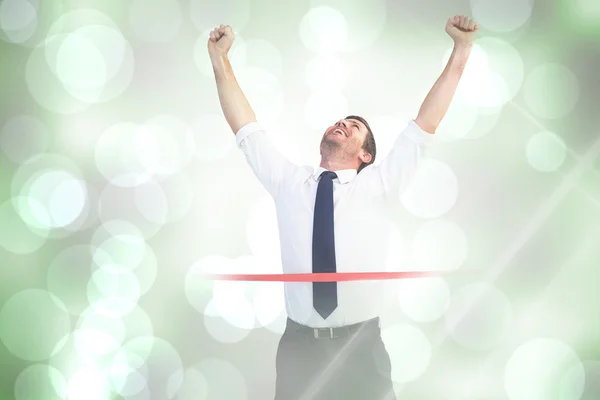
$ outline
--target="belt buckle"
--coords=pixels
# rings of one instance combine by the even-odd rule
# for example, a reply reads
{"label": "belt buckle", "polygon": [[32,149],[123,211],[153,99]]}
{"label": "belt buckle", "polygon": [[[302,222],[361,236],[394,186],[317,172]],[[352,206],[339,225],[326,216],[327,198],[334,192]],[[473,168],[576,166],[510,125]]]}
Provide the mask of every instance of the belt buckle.
{"label": "belt buckle", "polygon": [[333,328],[313,328],[313,332],[314,336],[315,339],[319,339],[322,338],[319,333],[320,331],[324,330],[328,331],[328,335],[327,336],[323,336],[323,338],[327,338],[326,337],[331,339],[335,338]]}

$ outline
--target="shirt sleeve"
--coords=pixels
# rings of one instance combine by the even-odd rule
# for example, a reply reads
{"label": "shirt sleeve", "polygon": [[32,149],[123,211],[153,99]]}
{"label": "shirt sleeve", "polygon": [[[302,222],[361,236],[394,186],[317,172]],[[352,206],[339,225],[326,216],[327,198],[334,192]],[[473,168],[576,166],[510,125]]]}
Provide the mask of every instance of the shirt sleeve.
{"label": "shirt sleeve", "polygon": [[432,141],[434,135],[424,131],[411,119],[405,128],[398,136],[395,141],[391,150],[381,162],[377,165],[372,165],[366,168],[358,174],[359,176],[365,173],[363,179],[365,179],[370,189],[374,194],[398,196],[403,192],[412,180],[420,163],[424,150]]}
{"label": "shirt sleeve", "polygon": [[277,197],[284,180],[290,178],[298,168],[279,152],[272,142],[267,133],[258,122],[251,122],[241,128],[236,134],[236,144],[243,152],[250,167],[262,185],[273,197]]}

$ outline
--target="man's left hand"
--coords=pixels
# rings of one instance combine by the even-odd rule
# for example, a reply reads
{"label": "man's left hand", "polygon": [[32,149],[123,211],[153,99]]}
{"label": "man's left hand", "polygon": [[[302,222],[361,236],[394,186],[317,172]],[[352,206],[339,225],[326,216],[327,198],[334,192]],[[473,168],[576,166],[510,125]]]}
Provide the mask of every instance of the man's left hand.
{"label": "man's left hand", "polygon": [[475,39],[476,33],[478,31],[479,27],[475,20],[465,16],[461,15],[452,17],[447,22],[445,30],[454,41],[456,45],[472,45]]}

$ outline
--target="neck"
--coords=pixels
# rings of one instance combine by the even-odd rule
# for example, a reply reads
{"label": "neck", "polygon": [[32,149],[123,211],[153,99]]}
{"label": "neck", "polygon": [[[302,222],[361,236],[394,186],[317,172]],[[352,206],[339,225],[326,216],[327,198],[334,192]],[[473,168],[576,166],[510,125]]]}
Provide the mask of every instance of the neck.
{"label": "neck", "polygon": [[335,171],[347,169],[358,169],[359,165],[360,164],[356,165],[356,161],[347,156],[344,152],[342,148],[337,147],[329,143],[322,142],[320,147],[320,151],[321,159],[320,166],[330,171]]}
{"label": "neck", "polygon": [[348,169],[353,169],[357,170],[357,166],[346,163],[333,160],[330,160],[322,158],[320,165],[323,169],[324,168],[329,171],[336,171]]}

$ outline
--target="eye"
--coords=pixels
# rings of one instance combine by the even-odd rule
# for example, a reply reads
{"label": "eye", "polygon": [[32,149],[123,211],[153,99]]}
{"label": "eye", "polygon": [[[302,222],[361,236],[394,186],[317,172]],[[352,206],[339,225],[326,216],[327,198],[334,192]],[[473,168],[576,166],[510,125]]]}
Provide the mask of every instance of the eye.
{"label": "eye", "polygon": [[354,128],[355,126],[359,131],[359,126],[357,124],[353,124]]}

